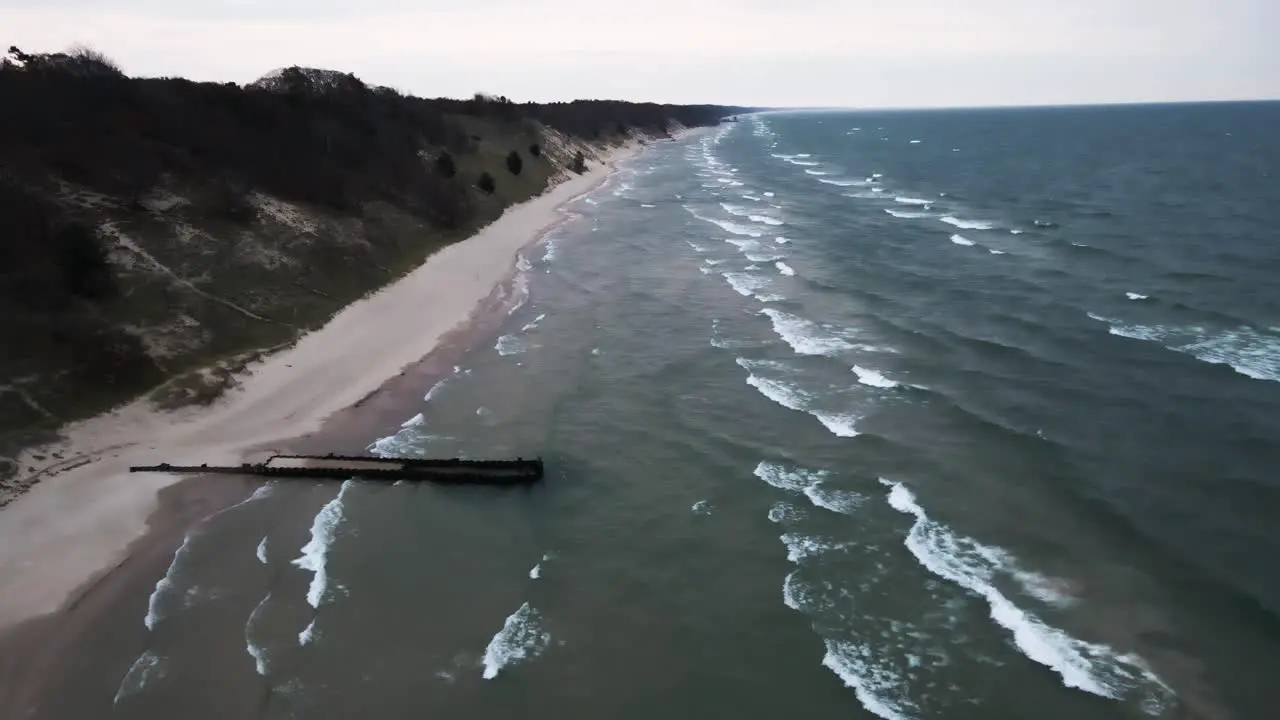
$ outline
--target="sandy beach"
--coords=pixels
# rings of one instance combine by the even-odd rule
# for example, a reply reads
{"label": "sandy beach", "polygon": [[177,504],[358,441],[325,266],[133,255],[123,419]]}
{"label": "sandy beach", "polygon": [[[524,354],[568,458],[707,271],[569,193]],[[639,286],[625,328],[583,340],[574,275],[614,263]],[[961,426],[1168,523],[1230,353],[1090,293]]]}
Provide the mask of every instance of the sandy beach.
{"label": "sandy beach", "polygon": [[238,387],[211,407],[159,413],[145,399],[64,429],[64,441],[24,452],[19,461],[39,482],[0,512],[0,629],[58,611],[123,563],[130,545],[147,530],[162,491],[182,478],[173,475],[128,473],[129,465],[168,462],[176,464],[235,464],[257,458],[317,430],[338,411],[356,406],[468,325],[470,319],[496,304],[509,305],[519,302],[520,283],[511,283],[520,251],[565,217],[562,206],[605,181],[616,164],[639,151],[634,143],[613,151],[580,176],[573,176],[537,197],[508,209],[500,218],[470,238],[440,250],[417,269],[382,290],[345,308],[322,328],[301,338],[296,345],[255,365]]}

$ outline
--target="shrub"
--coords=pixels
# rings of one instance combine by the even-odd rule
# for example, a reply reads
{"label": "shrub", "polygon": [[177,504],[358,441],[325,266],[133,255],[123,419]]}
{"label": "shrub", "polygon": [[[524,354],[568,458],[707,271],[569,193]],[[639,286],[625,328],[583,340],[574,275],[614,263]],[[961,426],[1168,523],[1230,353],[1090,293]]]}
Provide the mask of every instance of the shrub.
{"label": "shrub", "polygon": [[520,175],[523,165],[522,159],[517,151],[512,150],[508,155],[506,159],[506,164],[512,175]]}
{"label": "shrub", "polygon": [[446,151],[441,153],[435,163],[435,167],[438,174],[445,178],[453,178],[456,174],[456,164],[451,154]]}
{"label": "shrub", "polygon": [[72,295],[88,299],[99,299],[111,296],[115,290],[114,276],[104,248],[97,234],[88,226],[78,223],[70,223],[58,228],[54,237],[57,263],[61,271],[66,288]]}
{"label": "shrub", "polygon": [[496,189],[494,178],[486,171],[481,174],[477,182],[477,187],[488,194],[493,194]]}
{"label": "shrub", "polygon": [[535,143],[529,147],[529,152],[531,156],[536,158],[541,156],[541,148],[539,144]]}
{"label": "shrub", "polygon": [[575,156],[571,169],[578,174],[585,173],[587,169],[585,155],[581,150]]}

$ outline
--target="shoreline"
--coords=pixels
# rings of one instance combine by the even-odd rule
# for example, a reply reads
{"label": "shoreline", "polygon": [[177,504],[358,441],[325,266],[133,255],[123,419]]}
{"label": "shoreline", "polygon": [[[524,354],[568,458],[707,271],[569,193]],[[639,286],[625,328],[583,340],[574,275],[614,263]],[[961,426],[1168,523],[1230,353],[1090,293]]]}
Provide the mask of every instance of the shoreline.
{"label": "shoreline", "polygon": [[[135,547],[160,521],[161,492],[173,485],[189,486],[181,476],[161,474],[129,475],[128,465],[156,462],[238,464],[284,448],[305,452],[318,435],[346,437],[404,405],[391,397],[397,389],[423,391],[422,379],[449,371],[480,334],[494,329],[524,301],[520,264],[523,254],[569,218],[564,207],[607,182],[621,163],[643,151],[643,145],[632,143],[606,150],[600,163],[505,211],[501,217],[468,238],[441,249],[404,277],[345,307],[324,326],[300,338],[295,346],[254,364],[238,386],[209,407],[166,412],[155,409],[143,397],[111,412],[62,428],[63,441],[24,450],[19,456],[21,467],[33,467],[41,478],[0,511],[0,608],[0,633],[76,604],[126,561]],[[55,462],[37,461],[38,456],[59,458]],[[418,308],[432,309],[425,318]]]}

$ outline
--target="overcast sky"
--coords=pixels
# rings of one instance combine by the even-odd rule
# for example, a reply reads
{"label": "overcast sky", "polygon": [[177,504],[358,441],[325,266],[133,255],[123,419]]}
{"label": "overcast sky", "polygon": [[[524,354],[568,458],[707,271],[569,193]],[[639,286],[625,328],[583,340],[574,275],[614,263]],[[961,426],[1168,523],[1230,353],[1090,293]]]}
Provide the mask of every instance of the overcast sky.
{"label": "overcast sky", "polygon": [[128,74],[248,82],[273,69],[294,64],[350,71],[367,81],[426,96],[467,96],[480,90],[518,100],[556,100],[582,97],[775,106],[911,107],[1259,98],[1280,98],[1280,0],[646,0],[637,3],[618,0],[278,0],[0,0],[1,41],[34,53],[86,42],[113,57]]}

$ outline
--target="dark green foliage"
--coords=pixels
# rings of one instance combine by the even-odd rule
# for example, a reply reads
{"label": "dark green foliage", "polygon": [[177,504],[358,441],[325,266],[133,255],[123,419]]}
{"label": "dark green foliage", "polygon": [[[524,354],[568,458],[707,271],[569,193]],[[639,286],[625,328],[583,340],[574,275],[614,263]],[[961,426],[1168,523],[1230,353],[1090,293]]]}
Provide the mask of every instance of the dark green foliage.
{"label": "dark green foliage", "polygon": [[576,154],[571,167],[571,171],[581,174],[586,172],[587,168],[585,155],[582,151],[576,152]]}
{"label": "dark green foliage", "polygon": [[487,172],[482,172],[477,182],[477,187],[488,194],[494,193],[496,189],[494,178]]}
{"label": "dark green foliage", "polygon": [[237,183],[230,181],[221,181],[213,184],[206,202],[210,212],[213,217],[238,223],[245,224],[253,221],[256,216],[256,209],[250,201],[246,190]]}
{"label": "dark green foliage", "polygon": [[523,162],[521,157],[518,152],[513,150],[507,155],[506,162],[507,167],[512,175],[519,175],[523,167]]}
{"label": "dark green foliage", "polygon": [[453,156],[446,151],[441,153],[437,158],[435,164],[436,171],[441,177],[448,178],[453,178],[456,174],[456,165]]}
{"label": "dark green foliage", "polygon": [[81,223],[69,223],[57,229],[54,235],[55,255],[66,290],[71,295],[90,300],[98,300],[112,296],[116,290],[114,276],[101,240],[93,230]]}
{"label": "dark green foliage", "polygon": [[531,156],[536,158],[541,156],[541,148],[539,144],[535,143],[529,147],[529,152]]}

